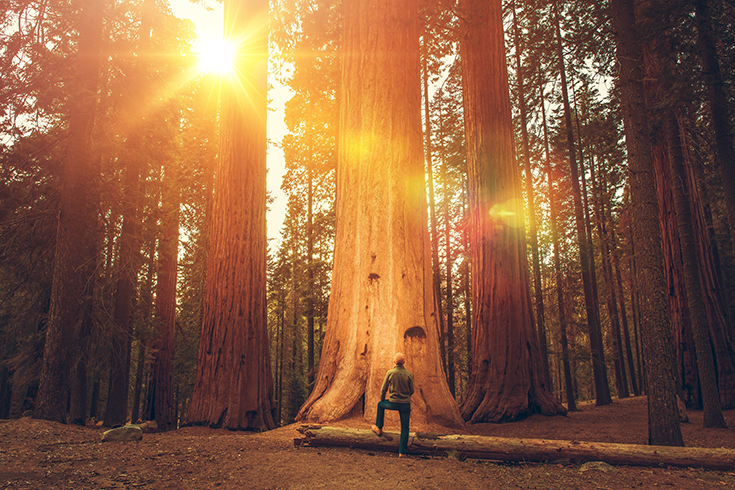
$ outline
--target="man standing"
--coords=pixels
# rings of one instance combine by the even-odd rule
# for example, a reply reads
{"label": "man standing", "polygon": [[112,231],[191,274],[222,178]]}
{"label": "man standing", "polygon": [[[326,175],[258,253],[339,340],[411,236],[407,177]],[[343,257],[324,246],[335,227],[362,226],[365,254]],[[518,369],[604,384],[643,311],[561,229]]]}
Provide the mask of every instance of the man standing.
{"label": "man standing", "polygon": [[[384,413],[386,409],[391,410],[395,410],[399,412],[401,430],[399,448],[399,457],[406,457],[411,407],[411,396],[414,392],[413,376],[404,366],[406,360],[404,354],[397,352],[394,358],[395,367],[387,372],[386,376],[382,385],[380,398],[382,399],[378,404],[377,411],[376,424],[372,426],[372,430],[376,435],[381,436],[384,423]],[[391,392],[388,400],[384,400],[387,392]]]}

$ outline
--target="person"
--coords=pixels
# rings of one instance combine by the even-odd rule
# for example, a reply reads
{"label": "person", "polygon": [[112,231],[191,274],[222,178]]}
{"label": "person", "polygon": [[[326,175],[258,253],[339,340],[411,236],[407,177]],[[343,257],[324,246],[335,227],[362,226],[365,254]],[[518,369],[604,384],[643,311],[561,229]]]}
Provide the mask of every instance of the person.
{"label": "person", "polygon": [[[401,430],[399,446],[399,457],[406,457],[411,409],[411,397],[414,392],[413,376],[404,366],[406,360],[405,355],[399,352],[394,357],[394,368],[388,371],[381,388],[380,401],[377,408],[376,424],[372,426],[372,430],[376,435],[381,436],[384,423],[384,410],[395,410],[399,412]],[[391,393],[389,397],[385,399],[387,393]]]}

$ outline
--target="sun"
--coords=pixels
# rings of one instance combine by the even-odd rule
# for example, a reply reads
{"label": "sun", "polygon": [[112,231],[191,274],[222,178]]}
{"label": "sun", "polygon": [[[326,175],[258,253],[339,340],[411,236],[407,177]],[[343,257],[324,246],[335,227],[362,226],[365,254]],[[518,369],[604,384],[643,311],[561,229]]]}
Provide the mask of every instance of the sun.
{"label": "sun", "polygon": [[211,39],[202,40],[198,47],[198,62],[200,71],[204,73],[214,73],[223,74],[228,73],[232,70],[235,47],[231,44],[221,39],[209,38]]}

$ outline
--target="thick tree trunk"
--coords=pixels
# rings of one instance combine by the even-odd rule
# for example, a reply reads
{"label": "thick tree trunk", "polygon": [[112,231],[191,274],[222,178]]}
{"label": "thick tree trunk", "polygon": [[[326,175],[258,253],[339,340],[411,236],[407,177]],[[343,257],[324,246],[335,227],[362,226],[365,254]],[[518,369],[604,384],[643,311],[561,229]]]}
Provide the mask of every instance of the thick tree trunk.
{"label": "thick tree trunk", "polygon": [[702,196],[695,174],[683,110],[677,110],[676,121],[671,121],[677,131],[678,138],[675,142],[680,143],[682,160],[689,205],[692,219],[692,231],[695,238],[697,267],[709,327],[709,334],[713,352],[720,400],[722,409],[735,408],[735,351],[729,331],[726,309],[721,292],[721,285],[716,276],[712,246],[706,231],[707,227]]}
{"label": "thick tree trunk", "polygon": [[268,1],[263,0],[227,1],[225,5],[225,36],[233,42],[238,42],[232,76],[224,80],[221,107],[221,143],[216,180],[202,330],[199,346],[197,376],[188,415],[188,423],[247,430],[262,430],[276,427],[273,418],[275,408],[266,323],[266,154]]}
{"label": "thick tree trunk", "polygon": [[703,298],[703,293],[700,281],[700,274],[690,204],[692,201],[691,190],[688,186],[677,121],[669,109],[665,121],[676,209],[676,216],[681,244],[681,256],[684,266],[684,278],[687,295],[701,386],[704,413],[703,418],[703,426],[725,428],[726,424],[722,412],[709,333],[711,328]]}
{"label": "thick tree trunk", "polygon": [[579,247],[581,270],[585,300],[585,307],[589,332],[592,363],[595,384],[596,404],[600,406],[612,403],[607,377],[607,371],[603,356],[600,326],[598,320],[595,291],[592,277],[593,271],[592,258],[593,254],[592,245],[586,234],[584,211],[580,186],[579,170],[577,165],[575,140],[572,124],[571,108],[568,95],[561,34],[559,24],[558,1],[554,2],[555,15],[555,25],[557,41],[556,48],[561,78],[561,85],[563,97],[568,153],[570,163],[572,186],[574,200],[576,229]]}
{"label": "thick tree trunk", "polygon": [[643,346],[646,361],[649,425],[649,445],[683,446],[676,395],[671,323],[668,313],[668,306],[657,198],[641,66],[642,57],[635,25],[634,5],[632,0],[613,0],[611,6],[615,32],[617,55],[620,67],[621,102],[628,154],[631,195],[631,218],[636,250],[636,290],[640,292]]}
{"label": "thick tree trunk", "polygon": [[470,243],[473,268],[472,283],[473,300],[472,365],[468,391],[461,408],[463,417],[473,422],[514,420],[535,412],[548,415],[565,414],[567,410],[556,401],[545,383],[538,338],[534,330],[525,244],[522,195],[518,170],[515,160],[509,92],[503,34],[501,1],[465,0],[460,5],[464,22],[464,34],[462,40],[463,92],[467,151]]}
{"label": "thick tree trunk", "polygon": [[316,386],[296,418],[303,421],[334,421],[353,414],[374,422],[382,382],[396,352],[403,351],[407,358],[406,367],[413,373],[416,391],[412,399],[412,421],[420,423],[461,424],[462,420],[447,385],[440,360],[435,296],[432,284],[431,254],[427,224],[420,114],[421,94],[417,0],[349,0],[344,2],[344,31],[339,153],[337,170],[336,237],[327,329]]}
{"label": "thick tree trunk", "polygon": [[[693,467],[725,471],[735,469],[735,450],[722,448],[684,448],[576,441],[508,438],[468,435],[444,435],[416,432],[409,435],[408,453],[415,454],[445,455],[452,451],[474,458],[505,461],[561,463],[565,462],[580,463],[590,461],[602,461],[613,465]],[[295,447],[345,447],[383,451],[397,451],[399,433],[385,431],[380,438],[369,430],[305,425],[297,429],[304,436],[293,439]]]}
{"label": "thick tree trunk", "polygon": [[98,206],[93,189],[97,182],[99,169],[95,167],[92,152],[92,131],[94,126],[99,70],[101,60],[103,4],[101,0],[79,1],[81,9],[75,79],[76,85],[74,98],[69,116],[69,132],[65,157],[60,180],[61,192],[50,309],[47,324],[45,348],[34,417],[65,423],[71,363],[75,356],[76,336],[83,322],[86,302],[91,301],[90,279],[94,269],[89,266],[89,249],[81,245],[97,243],[89,234],[97,230]]}

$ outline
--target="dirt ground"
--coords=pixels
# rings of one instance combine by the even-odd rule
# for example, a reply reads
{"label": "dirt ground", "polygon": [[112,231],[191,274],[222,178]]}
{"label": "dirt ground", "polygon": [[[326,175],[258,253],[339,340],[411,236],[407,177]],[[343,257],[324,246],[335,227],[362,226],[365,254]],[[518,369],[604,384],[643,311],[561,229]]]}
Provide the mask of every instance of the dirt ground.
{"label": "dirt ground", "polygon": [[[400,460],[396,454],[343,448],[294,448],[293,439],[299,436],[295,424],[260,434],[190,427],[166,433],[145,434],[141,442],[100,442],[102,428],[70,426],[27,418],[0,421],[0,488],[47,489],[102,489],[125,488],[178,489],[493,489],[613,489],[662,487],[676,489],[735,488],[735,471],[706,471],[694,468],[646,467],[621,466],[590,470],[575,464],[511,464],[445,457],[411,457]],[[581,405],[581,410],[566,417],[533,416],[523,421],[505,424],[479,424],[466,427],[466,433],[507,437],[553,439],[645,444],[647,439],[647,414],[645,397],[614,401],[610,406]],[[735,429],[702,429],[702,412],[689,411],[690,423],[682,425],[686,446],[735,448]],[[337,424],[367,429],[370,424],[355,420]],[[724,413],[729,427],[735,427],[735,409]]]}

